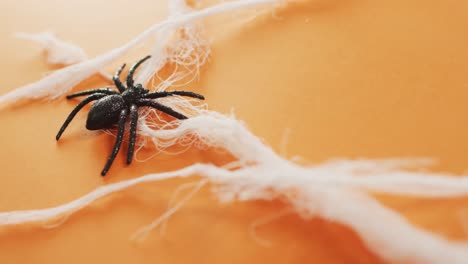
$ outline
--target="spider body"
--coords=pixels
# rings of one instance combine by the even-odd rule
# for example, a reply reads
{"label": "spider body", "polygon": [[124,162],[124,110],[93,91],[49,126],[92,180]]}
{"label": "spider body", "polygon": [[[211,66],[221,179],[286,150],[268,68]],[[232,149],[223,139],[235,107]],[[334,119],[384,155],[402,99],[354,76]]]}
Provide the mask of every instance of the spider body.
{"label": "spider body", "polygon": [[88,114],[86,122],[86,128],[89,130],[97,130],[102,129],[109,128],[118,123],[119,118],[121,110],[129,106],[125,101],[122,96],[118,95],[110,95],[100,99],[93,104]]}
{"label": "spider body", "polygon": [[97,101],[92,106],[88,114],[85,127],[89,130],[96,130],[108,128],[118,124],[117,138],[112,151],[101,173],[102,176],[105,176],[119,151],[123,140],[125,125],[128,117],[130,117],[129,144],[127,154],[127,165],[132,162],[136,138],[136,132],[138,117],[138,107],[151,107],[170,115],[178,119],[188,119],[185,115],[177,112],[171,108],[161,104],[152,99],[176,95],[191,97],[203,100],[203,96],[199,94],[187,91],[150,92],[140,84],[134,84],[133,75],[137,68],[145,61],[151,57],[147,56],[134,64],[130,69],[126,79],[126,87],[120,79],[120,74],[126,65],[124,64],[117,70],[113,78],[117,91],[107,88],[102,88],[84,91],[68,95],[66,99],[89,95],[75,107],[69,115],[56,135],[57,142],[65,130],[74,117],[84,106],[93,101]]}

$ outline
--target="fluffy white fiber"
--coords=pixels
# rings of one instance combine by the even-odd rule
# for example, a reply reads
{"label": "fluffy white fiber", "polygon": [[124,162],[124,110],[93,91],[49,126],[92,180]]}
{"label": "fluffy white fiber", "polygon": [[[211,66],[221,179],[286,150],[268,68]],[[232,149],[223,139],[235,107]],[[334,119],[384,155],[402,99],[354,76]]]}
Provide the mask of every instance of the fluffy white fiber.
{"label": "fluffy white fiber", "polygon": [[[233,11],[239,9],[279,2],[279,0],[244,0],[242,1],[228,2],[198,11],[176,16],[154,25],[146,30],[138,36],[122,46],[114,49],[93,59],[88,60],[62,69],[55,72],[37,82],[21,87],[11,92],[0,97],[0,104],[8,103],[23,98],[40,98],[47,97],[54,99],[62,95],[70,90],[74,86],[83,80],[98,72],[103,68],[118,58],[124,55],[130,50],[151,37],[155,37],[158,41],[154,44],[154,48],[152,55],[163,55],[158,57],[154,56],[148,64],[158,67],[163,64],[166,57],[161,49],[167,44],[168,38],[166,34],[174,34],[182,27],[187,24],[195,22],[207,16]],[[139,73],[136,80],[143,83],[144,79],[149,79],[149,74],[144,78]],[[142,72],[147,72],[144,68]],[[154,62],[155,59],[159,63]]]}
{"label": "fluffy white fiber", "polygon": [[45,50],[47,57],[47,63],[54,65],[69,65],[81,62],[87,59],[87,55],[82,48],[71,43],[63,41],[57,38],[53,33],[49,32],[44,32],[35,34],[21,33],[17,33],[16,37],[27,40],[33,41],[39,44]]}
{"label": "fluffy white fiber", "polygon": [[[397,213],[385,207],[368,193],[373,192],[428,198],[441,197],[459,197],[468,195],[468,177],[457,177],[441,174],[419,173],[407,168],[428,164],[426,160],[334,161],[310,167],[303,167],[281,157],[249,131],[243,124],[233,117],[206,110],[201,105],[194,105],[182,98],[174,97],[164,103],[194,116],[187,120],[168,123],[151,123],[146,117],[141,118],[140,134],[149,137],[161,151],[175,144],[184,144],[188,147],[217,147],[228,151],[238,160],[234,163],[219,167],[209,164],[194,164],[176,171],[145,175],[137,178],[103,186],[75,200],[57,207],[35,210],[6,212],[0,213],[0,227],[40,221],[45,223],[49,220],[67,216],[103,197],[138,184],[194,175],[203,176],[205,180],[198,183],[191,193],[157,220],[135,233],[133,238],[140,239],[148,235],[151,230],[162,223],[208,181],[216,184],[216,191],[221,201],[265,199],[283,199],[292,205],[295,211],[305,218],[320,217],[349,226],[358,234],[369,248],[383,259],[394,262],[439,263],[468,263],[468,244],[453,242],[415,227]],[[174,73],[157,84],[156,90],[164,90],[191,76],[198,76],[198,70],[207,60],[210,53],[209,44],[203,37],[202,25],[197,20],[210,15],[278,2],[277,0],[247,0],[224,3],[201,10],[192,10],[181,0],[174,0],[170,2],[168,19],[153,26],[123,46],[95,58],[86,60],[59,70],[37,82],[17,89],[0,97],[0,103],[7,103],[21,98],[40,97],[55,98],[67,92],[75,85],[126,53],[138,44],[150,41],[150,36],[157,36],[157,41],[152,44],[152,59],[138,72],[137,81],[145,83],[164,66],[169,63],[176,66]],[[56,56],[54,62],[67,64],[75,54],[72,47],[69,56]],[[46,42],[39,38],[38,42],[44,44],[51,54],[55,54],[56,41]]]}

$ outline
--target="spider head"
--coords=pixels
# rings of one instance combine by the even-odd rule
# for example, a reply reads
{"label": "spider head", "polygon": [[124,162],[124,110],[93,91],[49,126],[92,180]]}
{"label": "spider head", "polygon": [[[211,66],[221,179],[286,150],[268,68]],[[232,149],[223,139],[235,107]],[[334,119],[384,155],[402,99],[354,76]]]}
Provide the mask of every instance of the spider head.
{"label": "spider head", "polygon": [[135,91],[140,94],[145,94],[149,92],[149,90],[145,88],[140,84],[136,84],[134,87]]}

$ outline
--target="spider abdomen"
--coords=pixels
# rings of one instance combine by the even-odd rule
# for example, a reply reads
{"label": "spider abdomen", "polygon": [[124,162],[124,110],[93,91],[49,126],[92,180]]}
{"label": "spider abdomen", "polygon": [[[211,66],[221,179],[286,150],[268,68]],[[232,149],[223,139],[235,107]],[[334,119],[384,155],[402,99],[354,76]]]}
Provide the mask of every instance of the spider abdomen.
{"label": "spider abdomen", "polygon": [[89,111],[86,123],[86,128],[89,130],[95,130],[102,129],[110,127],[118,122],[121,111],[127,108],[127,104],[121,95],[109,95],[95,102]]}

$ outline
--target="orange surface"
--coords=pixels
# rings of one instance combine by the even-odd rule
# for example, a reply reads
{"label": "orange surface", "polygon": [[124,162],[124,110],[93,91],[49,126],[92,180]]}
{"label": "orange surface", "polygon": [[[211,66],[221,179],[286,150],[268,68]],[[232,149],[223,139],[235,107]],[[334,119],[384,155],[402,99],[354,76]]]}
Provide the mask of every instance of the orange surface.
{"label": "orange surface", "polygon": [[[227,113],[234,106],[237,115],[258,135],[280,152],[284,132],[290,130],[286,156],[300,155],[308,162],[320,162],[334,157],[370,158],[429,156],[441,161],[434,169],[458,173],[465,171],[468,146],[468,91],[467,87],[468,51],[466,47],[468,35],[468,3],[457,1],[334,1],[316,0],[309,3],[297,3],[280,9],[274,16],[261,16],[244,26],[231,22],[227,31],[217,22],[232,21],[232,16],[207,20],[208,33],[214,39],[212,60],[204,69],[199,82],[188,88],[206,95],[211,109]],[[164,236],[155,230],[143,244],[129,242],[130,234],[164,213],[176,187],[196,179],[168,181],[137,187],[99,202],[69,218],[67,222],[55,229],[43,229],[35,225],[0,229],[0,263],[334,263],[382,263],[372,253],[368,252],[354,233],[346,227],[318,219],[305,221],[291,214],[257,227],[255,236],[249,231],[252,224],[285,208],[280,202],[252,202],[220,205],[207,187],[170,219]],[[144,163],[137,162],[125,169],[123,154],[119,156],[107,178],[102,179],[99,174],[115,139],[110,135],[84,132],[84,114],[78,116],[57,145],[54,139],[55,133],[74,104],[61,99],[53,102],[31,102],[0,110],[1,138],[0,211],[42,208],[58,205],[76,198],[103,184],[131,178],[151,172],[171,170],[199,161],[222,164],[228,157],[209,151],[192,150],[177,156],[159,155]],[[11,37],[17,31],[36,32],[52,28],[61,38],[80,44],[92,57],[122,44],[149,26],[165,17],[166,2],[152,1],[113,1],[106,4],[94,1],[30,1],[0,1],[1,78],[0,93],[5,93],[21,85],[37,80],[50,70],[34,45]],[[421,200],[390,197],[380,197],[390,206],[398,210],[415,224],[452,239],[468,239],[464,229],[468,212],[468,199],[446,200]],[[100,78],[93,78],[78,86],[76,90],[102,85]],[[140,157],[151,155],[151,150],[144,150]],[[262,245],[264,240],[271,242],[269,247]]]}

